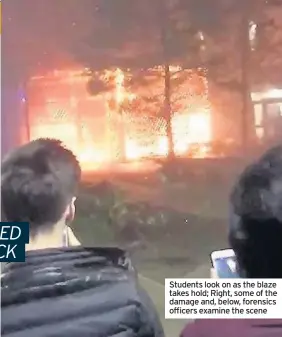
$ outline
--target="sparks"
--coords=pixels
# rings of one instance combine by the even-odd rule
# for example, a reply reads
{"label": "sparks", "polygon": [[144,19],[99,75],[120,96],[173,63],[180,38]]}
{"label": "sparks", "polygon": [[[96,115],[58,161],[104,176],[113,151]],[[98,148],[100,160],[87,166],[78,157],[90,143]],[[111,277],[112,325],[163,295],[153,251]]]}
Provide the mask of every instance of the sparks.
{"label": "sparks", "polygon": [[[122,70],[118,69],[114,71],[106,71],[104,76],[114,78],[115,87],[111,92],[95,97],[91,96],[86,89],[86,85],[89,79],[88,75],[82,75],[82,70],[61,71],[57,70],[50,75],[33,77],[29,82],[28,103],[30,122],[30,134],[32,139],[47,137],[59,138],[72,149],[79,159],[84,170],[91,170],[104,163],[120,160],[121,154],[128,160],[134,161],[147,157],[163,157],[168,155],[168,142],[164,120],[157,115],[153,117],[145,114],[134,114],[126,111],[122,108],[124,100],[133,100],[138,97],[137,93],[129,92],[125,87],[125,75]],[[199,96],[184,94],[190,91],[189,82],[182,87],[181,102],[181,108],[172,115],[172,127],[174,139],[174,148],[176,156],[189,156],[189,150],[194,144],[198,144],[199,150],[192,156],[203,157],[207,155],[207,144],[212,141],[211,122],[211,114],[207,94],[207,85],[204,78],[204,89]],[[176,65],[175,69],[180,70]]]}

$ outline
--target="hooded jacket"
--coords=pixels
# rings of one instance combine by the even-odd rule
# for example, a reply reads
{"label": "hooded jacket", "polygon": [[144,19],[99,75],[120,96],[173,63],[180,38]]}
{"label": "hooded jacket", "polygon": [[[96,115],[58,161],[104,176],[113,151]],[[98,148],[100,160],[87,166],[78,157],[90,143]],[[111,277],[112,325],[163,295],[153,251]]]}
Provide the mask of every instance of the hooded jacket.
{"label": "hooded jacket", "polygon": [[138,285],[136,275],[130,261],[124,251],[114,248],[86,249],[79,247],[33,251],[28,253],[24,263],[12,263],[5,266],[1,281],[2,331],[2,336],[17,337],[117,337],[163,337],[163,332],[158,316],[148,295]]}
{"label": "hooded jacket", "polygon": [[182,332],[181,337],[248,337],[282,337],[282,320],[260,319],[211,319],[209,320],[197,320],[193,323],[187,325]]}

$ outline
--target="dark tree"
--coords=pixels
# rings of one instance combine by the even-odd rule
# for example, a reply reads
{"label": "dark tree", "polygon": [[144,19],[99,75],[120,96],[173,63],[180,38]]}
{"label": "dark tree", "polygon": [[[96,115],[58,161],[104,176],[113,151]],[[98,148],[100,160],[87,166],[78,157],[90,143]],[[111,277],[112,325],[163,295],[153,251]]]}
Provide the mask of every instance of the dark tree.
{"label": "dark tree", "polygon": [[[125,72],[129,67],[131,74],[127,78],[125,85],[132,92],[143,92],[137,99],[130,102],[125,102],[130,110],[136,108],[139,112],[141,107],[146,105],[146,112],[157,114],[165,120],[166,124],[169,148],[169,157],[174,157],[172,122],[173,108],[177,102],[173,101],[174,94],[184,82],[189,79],[189,74],[185,71],[189,69],[198,68],[200,64],[198,56],[202,42],[197,30],[193,27],[189,21],[188,11],[183,8],[181,1],[156,0],[152,1],[123,0],[116,2],[112,0],[100,2],[97,13],[101,34],[95,32],[96,36],[88,47],[92,49],[92,54],[96,54],[95,63],[87,61],[91,69],[120,68]],[[95,95],[112,87],[113,79],[109,79],[107,85],[102,81],[100,76],[95,70],[91,86]],[[148,93],[154,85],[154,92]],[[157,88],[163,86],[161,93]]]}

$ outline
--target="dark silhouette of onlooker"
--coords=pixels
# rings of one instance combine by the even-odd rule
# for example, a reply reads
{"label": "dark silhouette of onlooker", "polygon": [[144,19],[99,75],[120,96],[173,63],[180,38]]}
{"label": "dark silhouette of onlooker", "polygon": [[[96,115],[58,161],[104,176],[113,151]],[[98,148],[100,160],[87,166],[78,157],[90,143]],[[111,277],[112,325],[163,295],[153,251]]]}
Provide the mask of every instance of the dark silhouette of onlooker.
{"label": "dark silhouette of onlooker", "polygon": [[[278,146],[266,152],[263,156],[248,167],[244,171],[240,176],[232,191],[230,203],[229,236],[230,245],[234,250],[237,262],[239,275],[244,278],[282,278],[282,156],[282,146]],[[282,320],[258,319],[236,319],[232,320],[228,319],[224,320],[197,320],[193,323],[186,326],[181,337],[278,337],[282,336]]]}
{"label": "dark silhouette of onlooker", "polygon": [[[74,155],[57,140],[41,139],[29,143],[17,149],[2,161],[1,192],[2,210],[7,221],[26,221],[30,223],[30,241],[25,263],[10,263],[5,266],[1,284],[1,328],[2,336],[25,337],[88,337],[92,336],[141,337],[163,336],[163,332],[158,316],[150,299],[145,291],[139,286],[136,274],[125,252],[116,248],[103,248],[63,247],[67,225],[73,220],[75,212],[75,200],[81,173],[80,166]],[[72,241],[78,242],[73,236]]]}

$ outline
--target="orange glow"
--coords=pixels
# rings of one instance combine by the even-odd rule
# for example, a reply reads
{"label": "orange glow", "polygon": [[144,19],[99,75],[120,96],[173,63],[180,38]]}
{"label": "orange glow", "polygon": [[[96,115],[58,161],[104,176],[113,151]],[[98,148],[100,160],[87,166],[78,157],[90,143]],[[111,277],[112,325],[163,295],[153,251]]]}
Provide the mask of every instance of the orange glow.
{"label": "orange glow", "polygon": [[[168,156],[168,141],[164,121],[159,117],[149,118],[139,115],[133,116],[122,110],[121,106],[125,99],[129,101],[135,98],[136,94],[127,92],[124,86],[125,75],[118,69],[108,74],[115,77],[115,89],[111,92],[93,97],[85,89],[89,77],[78,72],[56,72],[48,77],[41,77],[33,78],[30,82],[28,97],[28,104],[30,124],[30,134],[32,139],[43,137],[49,137],[61,139],[77,156],[84,170],[91,170],[108,163],[120,160],[120,153],[124,152],[124,159],[134,161],[144,158]],[[189,151],[192,145],[198,144],[198,152],[192,156],[205,157],[208,152],[207,144],[212,140],[211,127],[211,115],[207,99],[202,97],[197,106],[184,101],[183,108],[180,112],[174,113],[171,121],[174,141],[174,148],[176,156],[190,156]],[[114,107],[109,103],[114,100]]]}

